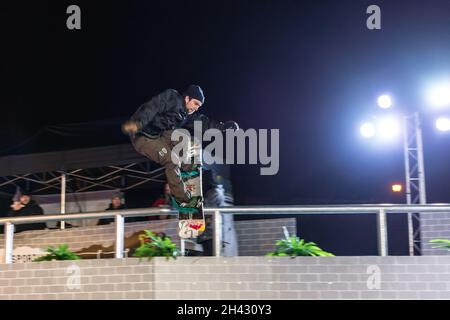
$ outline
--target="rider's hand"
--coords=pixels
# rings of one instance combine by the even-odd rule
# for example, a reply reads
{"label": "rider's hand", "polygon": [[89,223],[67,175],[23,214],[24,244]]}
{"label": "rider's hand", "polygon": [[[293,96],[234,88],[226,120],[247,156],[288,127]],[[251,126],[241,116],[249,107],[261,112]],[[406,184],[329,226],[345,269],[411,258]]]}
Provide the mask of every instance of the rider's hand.
{"label": "rider's hand", "polygon": [[139,129],[138,128],[138,124],[134,121],[130,121],[132,120],[125,122],[122,126],[122,132],[125,134],[133,134],[133,135],[137,133]]}

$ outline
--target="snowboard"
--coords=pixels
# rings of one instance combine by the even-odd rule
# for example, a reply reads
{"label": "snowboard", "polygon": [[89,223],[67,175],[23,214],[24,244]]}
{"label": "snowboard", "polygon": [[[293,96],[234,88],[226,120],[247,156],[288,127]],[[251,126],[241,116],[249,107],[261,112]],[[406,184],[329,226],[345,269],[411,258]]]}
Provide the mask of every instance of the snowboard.
{"label": "snowboard", "polygon": [[[205,226],[206,226],[203,209],[203,201],[200,202],[197,207],[179,207],[174,199],[172,199],[174,206],[178,211],[178,235],[182,238],[196,238],[205,231]],[[191,193],[192,196],[201,196],[203,200],[202,185],[202,149],[201,142],[192,139],[188,148],[189,152],[188,156],[193,164],[191,171],[185,171],[181,170],[181,176],[185,185],[187,190]]]}

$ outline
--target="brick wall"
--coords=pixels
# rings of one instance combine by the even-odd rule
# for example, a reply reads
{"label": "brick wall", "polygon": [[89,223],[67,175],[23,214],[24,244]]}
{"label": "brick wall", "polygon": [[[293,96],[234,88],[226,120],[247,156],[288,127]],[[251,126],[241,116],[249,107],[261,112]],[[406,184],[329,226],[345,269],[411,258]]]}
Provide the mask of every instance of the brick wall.
{"label": "brick wall", "polygon": [[[32,263],[0,265],[0,299],[263,299],[446,299],[450,299],[450,256],[409,257],[393,257],[302,257],[292,258],[244,257],[221,258],[209,257],[185,257],[167,261],[163,258],[156,258],[150,261],[132,258]],[[370,287],[373,270],[381,272],[377,276],[380,281],[379,287]]]}
{"label": "brick wall", "polygon": [[420,219],[420,223],[422,251],[422,255],[450,255],[450,251],[443,249],[435,249],[431,248],[435,245],[429,243],[430,240],[435,239],[450,239],[450,213],[441,212],[439,213],[431,213],[421,214]]}
{"label": "brick wall", "polygon": [[239,247],[239,256],[262,256],[275,249],[275,241],[284,238],[284,235],[282,227],[286,226],[290,234],[296,234],[296,218],[284,218],[282,219],[272,219],[240,221],[236,221],[235,224]]}
{"label": "brick wall", "polygon": [[[16,234],[14,238],[14,248],[28,246],[34,248],[45,248],[50,245],[57,245],[68,242],[70,250],[77,251],[95,244],[102,245],[106,247],[113,245],[115,240],[115,228],[114,224],[100,226],[71,228],[63,230],[45,230],[27,231]],[[296,233],[296,225],[295,218],[289,218],[287,219],[253,220],[251,221],[236,221],[235,226],[238,237],[239,255],[244,255],[255,256],[264,255],[275,248],[275,240],[283,237],[282,226],[287,226],[291,233]],[[125,234],[127,238],[134,233],[145,229],[149,229],[156,232],[165,232],[179,246],[180,240],[177,234],[177,219],[170,219],[166,220],[159,220],[147,222],[132,222],[125,224]],[[4,236],[0,234],[0,249],[4,248]]]}

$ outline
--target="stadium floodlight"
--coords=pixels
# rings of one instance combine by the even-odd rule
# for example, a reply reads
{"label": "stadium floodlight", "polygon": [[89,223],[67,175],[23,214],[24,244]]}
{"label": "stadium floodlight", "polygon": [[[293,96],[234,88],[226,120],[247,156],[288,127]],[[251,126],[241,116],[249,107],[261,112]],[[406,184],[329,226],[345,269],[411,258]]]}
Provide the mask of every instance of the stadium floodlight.
{"label": "stadium floodlight", "polygon": [[380,97],[379,95],[377,102],[379,107],[383,109],[387,109],[391,107],[392,105],[392,100],[390,96],[388,95],[381,95]]}
{"label": "stadium floodlight", "polygon": [[376,132],[375,127],[372,123],[368,122],[363,124],[362,124],[360,128],[360,134],[365,138],[370,138],[374,137]]}
{"label": "stadium floodlight", "polygon": [[401,190],[403,189],[401,184],[395,183],[397,184],[394,184],[391,186],[392,192],[398,193],[403,191]]}
{"label": "stadium floodlight", "polygon": [[394,138],[398,136],[400,132],[400,125],[398,121],[394,118],[390,117],[386,117],[379,120],[377,124],[377,131],[379,135],[381,138],[389,140]]}
{"label": "stadium floodlight", "polygon": [[436,120],[435,124],[437,129],[441,131],[450,131],[450,118],[446,117],[440,117]]}
{"label": "stadium floodlight", "polygon": [[450,107],[450,81],[446,81],[448,82],[443,82],[429,87],[426,93],[426,97],[428,104],[432,107],[439,108],[446,107]]}

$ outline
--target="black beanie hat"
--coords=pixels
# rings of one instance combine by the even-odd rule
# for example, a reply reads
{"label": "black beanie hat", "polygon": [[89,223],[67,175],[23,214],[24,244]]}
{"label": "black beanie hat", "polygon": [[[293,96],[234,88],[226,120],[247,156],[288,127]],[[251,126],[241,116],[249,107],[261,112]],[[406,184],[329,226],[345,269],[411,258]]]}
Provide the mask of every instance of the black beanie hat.
{"label": "black beanie hat", "polygon": [[185,91],[183,94],[183,96],[188,96],[191,98],[199,100],[203,105],[205,98],[203,91],[200,86],[196,85],[190,85]]}

